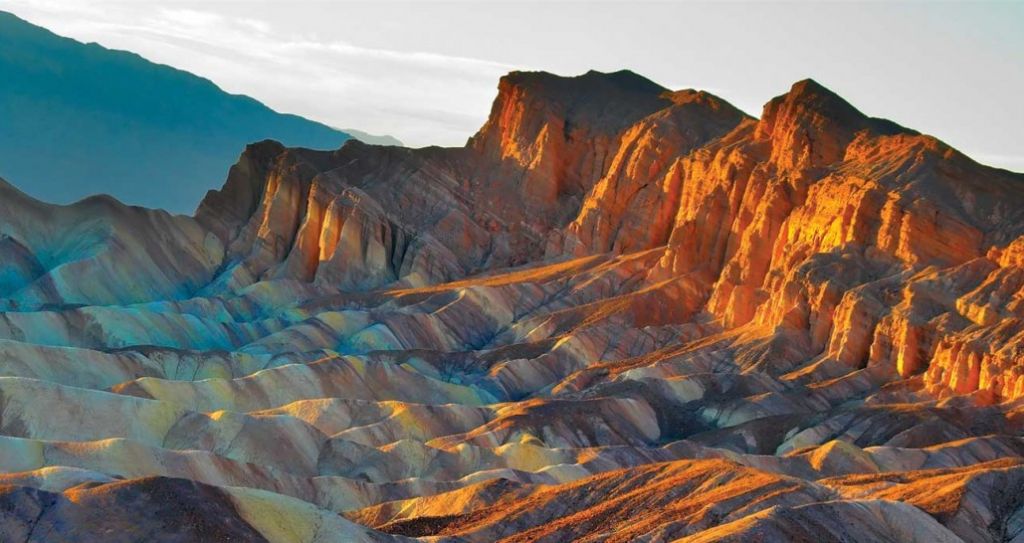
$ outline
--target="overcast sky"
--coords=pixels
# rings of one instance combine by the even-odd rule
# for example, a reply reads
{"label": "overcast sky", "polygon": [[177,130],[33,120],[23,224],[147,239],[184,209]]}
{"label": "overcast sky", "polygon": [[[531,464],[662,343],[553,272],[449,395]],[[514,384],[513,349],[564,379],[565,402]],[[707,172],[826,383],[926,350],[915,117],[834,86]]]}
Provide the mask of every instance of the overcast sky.
{"label": "overcast sky", "polygon": [[793,82],[810,76],[837,92],[869,115],[884,117],[934,135],[986,163],[1024,172],[1024,2],[893,3],[641,2],[560,3],[492,2],[378,2],[130,1],[0,0],[0,8],[66,36],[124,50],[207,77],[229,92],[248,94],[280,111],[295,113],[338,127],[396,136],[411,146],[460,145],[484,122],[500,75],[514,69],[541,69],[567,75],[629,68],[671,88],[701,88],[718,95],[756,116],[767,99],[786,91]]}

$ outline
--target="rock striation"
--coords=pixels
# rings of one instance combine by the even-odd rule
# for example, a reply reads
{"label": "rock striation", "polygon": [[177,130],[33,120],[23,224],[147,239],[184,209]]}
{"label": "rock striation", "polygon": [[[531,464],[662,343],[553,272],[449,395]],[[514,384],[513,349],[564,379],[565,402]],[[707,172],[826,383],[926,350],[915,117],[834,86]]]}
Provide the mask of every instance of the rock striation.
{"label": "rock striation", "polygon": [[671,91],[630,72],[565,77],[516,71],[502,78],[490,118],[465,147],[410,149],[349,141],[336,151],[314,151],[263,141],[247,146],[221,189],[209,192],[193,217],[174,216],[99,197],[64,207],[40,203],[0,183],[0,529],[13,541],[85,540],[119,529],[126,540],[363,541],[1012,541],[1022,538],[1024,425],[1024,175],[982,166],[936,139],[867,115],[813,80],[800,81],[753,118],[705,91]]}

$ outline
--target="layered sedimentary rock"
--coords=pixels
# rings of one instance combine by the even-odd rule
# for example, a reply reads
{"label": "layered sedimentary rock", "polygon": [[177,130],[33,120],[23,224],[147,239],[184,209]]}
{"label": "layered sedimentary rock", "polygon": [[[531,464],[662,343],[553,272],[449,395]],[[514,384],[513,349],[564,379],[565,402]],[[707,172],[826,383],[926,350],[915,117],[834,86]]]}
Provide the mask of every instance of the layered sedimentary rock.
{"label": "layered sedimentary rock", "polygon": [[104,197],[61,208],[34,201],[5,185],[0,191],[0,501],[6,503],[0,526],[11,540],[86,539],[111,529],[125,529],[125,539],[316,541],[729,541],[810,539],[832,541],[1011,541],[1023,537],[1021,399],[1024,395],[1024,175],[984,167],[932,137],[865,115],[814,80],[800,81],[753,118],[705,91],[669,91],[633,73],[589,73],[575,78],[516,72],[502,79],[491,117],[463,149],[407,149],[350,142],[333,153],[293,149],[268,141],[247,146],[222,189],[209,193],[193,218],[125,206]]}

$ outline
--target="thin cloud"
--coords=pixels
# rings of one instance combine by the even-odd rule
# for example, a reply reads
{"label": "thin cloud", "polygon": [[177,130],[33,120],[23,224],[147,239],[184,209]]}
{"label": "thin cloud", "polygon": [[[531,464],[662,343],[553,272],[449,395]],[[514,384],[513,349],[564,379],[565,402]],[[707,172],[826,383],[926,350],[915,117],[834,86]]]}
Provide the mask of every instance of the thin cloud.
{"label": "thin cloud", "polygon": [[224,17],[215,13],[190,9],[165,9],[159,9],[160,15],[163,19],[180,23],[187,26],[201,28],[207,28],[214,27],[223,23]]}

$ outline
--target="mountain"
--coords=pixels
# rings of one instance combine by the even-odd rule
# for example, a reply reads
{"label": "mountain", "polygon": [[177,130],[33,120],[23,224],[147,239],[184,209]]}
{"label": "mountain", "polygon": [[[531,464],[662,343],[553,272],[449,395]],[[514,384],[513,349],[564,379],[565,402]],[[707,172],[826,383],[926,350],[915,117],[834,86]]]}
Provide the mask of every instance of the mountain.
{"label": "mountain", "polygon": [[465,147],[410,149],[349,141],[337,151],[315,151],[264,140],[247,146],[220,189],[207,193],[193,218],[124,205],[106,196],[64,207],[43,204],[5,185],[0,201],[0,531],[81,540],[119,532],[124,540],[410,541],[822,541],[999,542],[1021,540],[1024,431],[1024,175],[983,166],[931,136],[867,115],[813,79],[797,82],[753,118],[706,91],[666,89],[629,71],[568,76],[516,71],[502,78],[489,119]]}
{"label": "mountain", "polygon": [[400,146],[404,146],[403,142],[393,136],[387,135],[375,135],[351,128],[345,128],[342,130],[353,138],[365,143],[377,145]]}
{"label": "mountain", "polygon": [[331,150],[350,138],[348,134],[297,116],[280,114],[249,97],[228,94],[206,79],[166,66],[152,63],[137,55],[63,38],[5,12],[0,12],[0,143],[0,174],[37,198],[64,204],[98,193],[110,193],[125,202],[191,214],[207,188],[217,183],[246,143],[272,137],[289,144]]}

